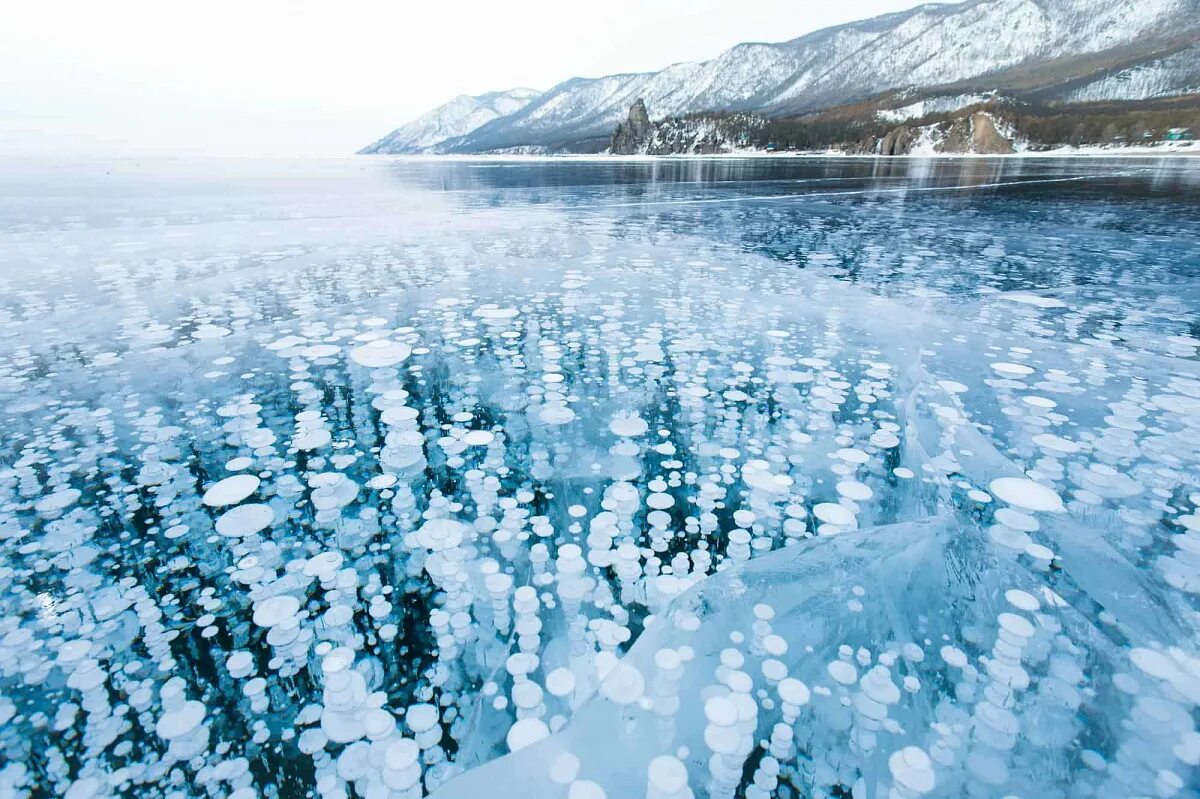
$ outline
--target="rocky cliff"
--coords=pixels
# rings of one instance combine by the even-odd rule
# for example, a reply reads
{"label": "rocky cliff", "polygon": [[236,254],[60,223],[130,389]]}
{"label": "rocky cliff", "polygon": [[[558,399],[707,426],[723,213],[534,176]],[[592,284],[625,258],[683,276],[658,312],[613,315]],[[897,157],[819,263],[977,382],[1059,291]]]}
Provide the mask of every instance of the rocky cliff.
{"label": "rocky cliff", "polygon": [[938,126],[934,126],[927,138],[932,141],[934,153],[1005,154],[1015,152],[1014,142],[1000,132],[993,117],[986,113],[977,112],[970,115]]}
{"label": "rocky cliff", "polygon": [[717,154],[766,148],[767,144],[765,131],[771,120],[757,115],[741,113],[720,113],[700,114],[663,119],[657,122],[651,122],[644,100],[638,99],[630,109],[627,119],[617,125],[610,137],[609,154],[621,155]]}
{"label": "rocky cliff", "polygon": [[638,98],[630,108],[626,120],[618,124],[611,136],[609,152],[613,154],[634,154],[645,153],[655,128],[650,119],[648,111],[642,98]]}
{"label": "rocky cliff", "polygon": [[994,117],[984,112],[976,112],[969,115],[935,124],[917,127],[902,125],[891,130],[878,139],[867,139],[847,149],[862,154],[875,154],[887,156],[918,154],[1007,154],[1017,151],[1013,135],[1002,133]]}

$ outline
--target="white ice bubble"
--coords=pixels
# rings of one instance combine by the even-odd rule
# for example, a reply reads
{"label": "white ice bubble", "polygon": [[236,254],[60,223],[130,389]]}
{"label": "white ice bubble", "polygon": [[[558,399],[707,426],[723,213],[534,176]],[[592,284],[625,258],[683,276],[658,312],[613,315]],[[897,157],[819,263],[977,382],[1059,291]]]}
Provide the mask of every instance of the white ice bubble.
{"label": "white ice bubble", "polygon": [[578,775],[581,765],[578,757],[569,752],[563,752],[556,757],[549,769],[549,777],[555,783],[561,785],[568,785],[574,781]]}
{"label": "white ice bubble", "polygon": [[819,503],[813,507],[813,514],[821,521],[829,524],[841,526],[854,524],[855,519],[854,513],[848,508],[843,505],[835,503]]}
{"label": "white ice bubble", "polygon": [[284,623],[294,618],[300,608],[300,602],[296,597],[286,594],[271,597],[256,603],[253,615],[253,622],[260,627],[273,627]]}
{"label": "white ice bubble", "polygon": [[585,780],[575,780],[569,787],[567,795],[567,799],[607,799],[607,794],[601,785],[593,781]]}
{"label": "white ice bubble", "polygon": [[64,488],[47,495],[36,502],[34,507],[37,512],[44,514],[51,514],[59,512],[72,505],[80,499],[81,493],[78,489]]}
{"label": "white ice bubble", "polygon": [[463,442],[471,446],[485,446],[491,443],[496,437],[492,432],[484,430],[473,430],[466,433],[463,437]]}
{"label": "white ice bubble", "polygon": [[609,426],[611,432],[615,435],[623,437],[637,437],[645,434],[648,430],[648,424],[640,416],[630,413],[618,415],[612,419]]}
{"label": "white ice bubble", "polygon": [[223,513],[215,522],[215,527],[218,533],[226,537],[240,537],[250,535],[262,531],[271,525],[274,519],[274,512],[269,505],[252,503],[235,507]]}
{"label": "white ice bubble", "polygon": [[238,503],[250,496],[257,490],[261,482],[259,478],[253,475],[245,474],[239,474],[221,480],[210,487],[204,494],[202,500],[204,504],[213,507],[221,507]]}
{"label": "white ice bubble", "polygon": [[777,688],[780,696],[781,700],[790,704],[800,706],[807,704],[810,698],[810,692],[807,686],[799,680],[794,678],[786,678],[781,680]]}
{"label": "white ice bubble", "polygon": [[1179,666],[1163,652],[1143,647],[1131,649],[1129,655],[1130,659],[1138,669],[1151,676],[1160,679],[1167,679],[1179,671]]}
{"label": "white ice bubble", "polygon": [[1052,434],[1044,433],[1033,437],[1034,443],[1044,450],[1050,452],[1061,455],[1068,454],[1072,454],[1080,450],[1079,445],[1067,439]]}
{"label": "white ice bubble", "polygon": [[213,339],[221,338],[229,335],[231,331],[227,328],[222,327],[210,324],[205,324],[197,327],[193,332],[193,338],[200,340]]}
{"label": "white ice bubble", "polygon": [[738,713],[736,706],[729,700],[723,697],[714,697],[704,702],[704,715],[710,723],[723,727],[730,727],[737,723]]}
{"label": "white ice bubble", "polygon": [[669,755],[661,755],[651,760],[648,769],[648,783],[664,795],[674,796],[688,786],[688,773],[685,764],[677,758]]}
{"label": "white ice bubble", "polygon": [[203,703],[196,701],[185,701],[174,709],[163,714],[158,721],[155,727],[156,734],[167,740],[172,740],[186,735],[196,729],[203,721],[207,713],[207,709]]}
{"label": "white ice bubble", "polygon": [[836,487],[839,494],[848,499],[857,502],[864,502],[870,499],[874,494],[871,488],[861,482],[850,480],[839,482]]}
{"label": "white ice bubble", "polygon": [[1040,602],[1030,593],[1017,589],[1011,589],[1005,592],[1006,600],[1017,609],[1028,612],[1034,612],[1040,608]]}
{"label": "white ice bubble", "polygon": [[923,795],[933,790],[936,784],[935,774],[931,760],[923,749],[913,746],[908,746],[892,754],[887,762],[894,780],[907,791],[909,796]]}
{"label": "white ice bubble", "polygon": [[575,690],[576,680],[574,675],[569,669],[563,668],[559,668],[550,672],[546,678],[546,688],[548,692],[557,697],[567,697]]}
{"label": "white ice bubble", "polygon": [[515,752],[531,745],[549,736],[550,730],[544,722],[536,718],[525,718],[517,721],[510,727],[506,735],[506,742],[510,751]]}
{"label": "white ice bubble", "polygon": [[1033,511],[1052,512],[1060,512],[1064,510],[1062,499],[1054,490],[1026,478],[1015,478],[1007,477],[994,479],[989,485],[990,492],[1003,501],[1021,508]]}
{"label": "white ice bubble", "polygon": [[383,368],[396,365],[406,360],[411,354],[411,348],[403,343],[386,339],[376,339],[350,350],[350,357],[355,363],[368,368]]}
{"label": "white ice bubble", "polygon": [[1027,365],[1008,362],[998,362],[990,364],[992,369],[1001,374],[1010,377],[1022,377],[1030,375],[1034,373],[1033,369]]}
{"label": "white ice bubble", "polygon": [[831,662],[827,666],[827,670],[830,676],[837,682],[843,685],[852,685],[857,679],[857,671],[852,664],[841,660],[836,660]]}
{"label": "white ice bubble", "polygon": [[555,405],[553,406],[547,406],[540,411],[539,415],[539,419],[543,422],[549,425],[563,425],[572,421],[576,418],[576,414],[569,407],[563,406]]}
{"label": "white ice bubble", "polygon": [[395,771],[403,771],[408,769],[417,762],[420,752],[420,748],[414,740],[407,738],[401,738],[390,745],[385,752],[383,760],[386,768]]}
{"label": "white ice bubble", "polygon": [[1066,307],[1066,303],[1059,299],[1035,294],[1028,292],[1012,292],[1002,295],[1001,299],[1017,303],[1029,305],[1044,309],[1061,308]]}
{"label": "white ice bubble", "polygon": [[612,702],[619,704],[630,704],[638,701],[643,696],[645,681],[640,671],[634,666],[620,661],[604,677],[601,686],[601,693]]}

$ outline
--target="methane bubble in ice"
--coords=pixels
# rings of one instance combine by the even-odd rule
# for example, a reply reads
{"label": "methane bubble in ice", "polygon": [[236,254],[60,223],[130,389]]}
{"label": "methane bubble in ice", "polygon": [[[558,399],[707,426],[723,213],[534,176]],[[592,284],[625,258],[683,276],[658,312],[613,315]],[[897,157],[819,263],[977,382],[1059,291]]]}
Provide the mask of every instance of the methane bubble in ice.
{"label": "methane bubble in ice", "polygon": [[205,505],[220,507],[234,504],[242,501],[254,493],[260,485],[260,480],[257,476],[240,474],[223,479],[210,487],[204,494],[202,500]]}
{"label": "methane bubble in ice", "polygon": [[997,478],[988,485],[991,492],[1000,499],[1011,504],[1028,510],[1057,512],[1062,510],[1062,500],[1056,492],[1031,480],[1022,478]]}
{"label": "methane bubble in ice", "polygon": [[217,531],[223,536],[234,537],[244,536],[256,533],[270,526],[275,515],[270,506],[261,504],[247,504],[235,507],[223,513],[216,521],[215,526]]}
{"label": "methane bubble in ice", "polygon": [[370,368],[379,368],[393,366],[407,359],[411,353],[411,348],[402,343],[384,339],[376,339],[353,349],[350,354],[355,363]]}

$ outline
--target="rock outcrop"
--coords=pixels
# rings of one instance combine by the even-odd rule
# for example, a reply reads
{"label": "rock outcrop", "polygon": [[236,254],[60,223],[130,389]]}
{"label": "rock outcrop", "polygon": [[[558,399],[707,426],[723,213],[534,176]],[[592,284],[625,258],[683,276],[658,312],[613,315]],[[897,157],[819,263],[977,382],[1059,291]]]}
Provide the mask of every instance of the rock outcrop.
{"label": "rock outcrop", "polygon": [[895,155],[904,155],[909,153],[918,136],[917,131],[907,126],[901,126],[887,133],[880,143],[878,151],[880,155],[890,156]]}
{"label": "rock outcrop", "polygon": [[619,155],[643,154],[648,155],[719,154],[741,151],[768,149],[774,147],[766,135],[771,121],[765,117],[744,113],[705,113],[679,117],[668,117],[652,123],[643,100],[639,99],[631,106],[627,119],[617,125],[610,138],[609,154]]}
{"label": "rock outcrop", "polygon": [[900,126],[890,131],[879,140],[874,152],[880,155],[890,156],[911,154],[921,143],[925,144],[923,151],[949,154],[1006,154],[1015,152],[1014,143],[1000,132],[992,116],[983,112],[976,112],[969,116],[933,125],[915,128],[907,126]]}
{"label": "rock outcrop", "polygon": [[635,154],[644,153],[650,140],[653,135],[655,127],[651,121],[645,104],[642,98],[638,98],[631,107],[626,121],[619,124],[612,134],[609,151],[613,154]]}
{"label": "rock outcrop", "polygon": [[1011,139],[1007,138],[998,130],[992,117],[985,113],[976,113],[971,117],[972,137],[972,148],[971,152],[983,154],[1005,154],[1015,152],[1014,143]]}
{"label": "rock outcrop", "polygon": [[937,153],[957,154],[961,153],[976,154],[1007,154],[1015,151],[1012,141],[1001,134],[997,128],[993,117],[986,113],[976,112],[970,116],[955,120],[943,129],[936,131],[934,149]]}

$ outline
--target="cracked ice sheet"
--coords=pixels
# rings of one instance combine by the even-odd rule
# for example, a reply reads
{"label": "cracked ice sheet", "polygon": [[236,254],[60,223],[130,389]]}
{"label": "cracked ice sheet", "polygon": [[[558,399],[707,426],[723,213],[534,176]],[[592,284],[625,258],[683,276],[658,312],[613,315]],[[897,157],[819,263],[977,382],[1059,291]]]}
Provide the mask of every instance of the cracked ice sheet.
{"label": "cracked ice sheet", "polygon": [[[443,799],[484,795],[562,797],[572,781],[596,782],[611,796],[640,796],[647,788],[648,763],[664,754],[678,755],[687,765],[695,791],[711,790],[710,742],[716,726],[712,700],[740,694],[736,672],[751,676],[756,690],[748,704],[752,724],[771,745],[757,756],[797,762],[783,771],[791,786],[852,786],[856,796],[885,795],[893,777],[887,761],[899,742],[924,748],[935,758],[939,795],[956,796],[969,789],[989,792],[988,732],[972,734],[973,725],[984,724],[988,675],[963,666],[988,650],[1007,625],[1030,634],[1020,642],[1026,666],[1044,675],[1032,689],[1018,679],[1020,717],[1005,718],[1022,737],[1008,764],[1006,792],[1019,796],[1054,796],[1066,778],[1101,789],[1125,790],[1081,765],[1079,752],[1067,745],[1084,731],[1078,714],[1085,666],[1092,684],[1107,683],[1126,658],[1104,632],[1045,585],[1042,576],[1010,558],[996,558],[982,529],[968,520],[945,517],[873,528],[803,543],[726,570],[679,598],[639,639],[562,732],[456,779],[435,795]],[[1088,698],[1088,726],[1121,724],[1120,692],[1109,683],[1103,695]],[[630,697],[630,673],[644,677],[643,701]],[[882,723],[870,723],[879,705],[887,706]],[[772,648],[772,634],[788,643],[784,652]],[[1127,679],[1150,685],[1153,679],[1125,674]],[[1026,627],[1012,618],[1019,615],[1032,621]],[[774,611],[765,625],[763,608]]]}

